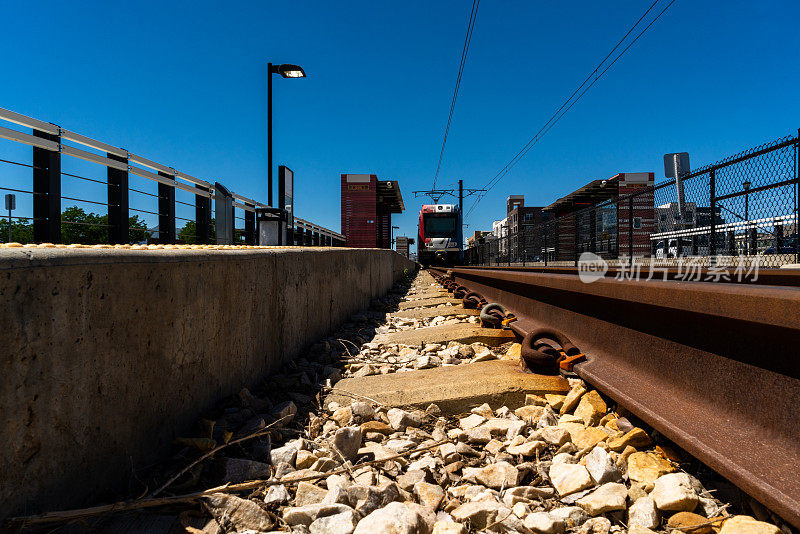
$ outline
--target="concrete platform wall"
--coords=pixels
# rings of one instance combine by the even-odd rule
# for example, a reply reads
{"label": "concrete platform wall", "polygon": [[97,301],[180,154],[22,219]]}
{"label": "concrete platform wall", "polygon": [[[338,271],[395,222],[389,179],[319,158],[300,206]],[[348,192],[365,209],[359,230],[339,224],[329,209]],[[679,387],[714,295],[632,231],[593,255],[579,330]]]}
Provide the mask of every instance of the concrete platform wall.
{"label": "concrete platform wall", "polygon": [[318,249],[135,251],[107,249],[0,249],[0,414],[0,517],[80,505],[110,498],[113,492],[137,486],[131,474],[167,452],[174,436],[186,433],[199,415],[222,397],[258,383],[285,358],[291,358],[335,328],[351,314],[367,307],[371,298],[384,294],[412,263],[390,250]]}

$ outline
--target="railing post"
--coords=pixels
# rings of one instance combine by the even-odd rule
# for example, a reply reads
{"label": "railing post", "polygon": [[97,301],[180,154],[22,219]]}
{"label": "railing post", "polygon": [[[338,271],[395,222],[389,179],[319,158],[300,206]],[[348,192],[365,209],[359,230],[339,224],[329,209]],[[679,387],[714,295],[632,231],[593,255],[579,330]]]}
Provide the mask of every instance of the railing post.
{"label": "railing post", "polygon": [[[175,202],[175,187],[170,185],[165,184],[158,182],[158,202],[159,224],[159,244],[170,244],[175,243],[176,239]],[[175,181],[175,176],[159,171],[158,174],[163,177]]]}
{"label": "railing post", "polygon": [[795,215],[794,226],[795,230],[795,262],[800,264],[800,129],[798,129],[798,136],[795,143]]}
{"label": "railing post", "polygon": [[[35,242],[61,243],[61,160],[59,151],[53,151],[38,147],[33,147],[33,238]],[[60,144],[61,140],[60,135],[50,134],[34,129],[33,135],[40,138]]]}
{"label": "railing post", "polygon": [[252,209],[254,211],[245,210],[244,216],[245,222],[245,238],[246,244],[250,245],[254,245],[256,241],[255,238],[255,205],[245,202],[245,206]]}
{"label": "railing post", "polygon": [[710,219],[709,253],[711,265],[716,265],[716,260],[717,252],[715,231],[716,233],[716,199],[715,176],[715,171],[713,168],[709,173],[709,193]]}
{"label": "railing post", "polygon": [[195,218],[196,230],[196,239],[198,244],[210,244],[211,204],[210,189],[200,185],[195,185],[196,189],[200,190],[204,194],[195,194],[195,200],[196,214]]}
{"label": "railing post", "polygon": [[[109,244],[126,244],[130,243],[129,206],[129,175],[127,170],[107,167],[107,187],[109,234]],[[128,165],[127,158],[107,153],[108,158]]]}

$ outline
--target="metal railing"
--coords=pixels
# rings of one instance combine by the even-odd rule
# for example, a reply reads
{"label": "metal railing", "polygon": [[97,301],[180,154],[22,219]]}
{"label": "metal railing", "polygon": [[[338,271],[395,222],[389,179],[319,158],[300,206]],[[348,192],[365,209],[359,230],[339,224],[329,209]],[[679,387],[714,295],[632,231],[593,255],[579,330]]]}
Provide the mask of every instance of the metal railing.
{"label": "metal railing", "polygon": [[747,150],[682,176],[683,199],[678,197],[679,183],[674,179],[561,215],[499,237],[487,236],[465,251],[465,263],[479,265],[577,266],[582,253],[591,252],[611,264],[630,265],[634,263],[671,266],[691,261],[701,266],[734,265],[746,258],[758,259],[760,266],[773,267],[800,262],[800,244],[798,240],[798,205],[800,201],[800,135],[785,137]]}
{"label": "metal railing", "polygon": [[[0,214],[0,240],[7,240],[10,232],[12,240],[28,243],[54,243],[123,244],[151,241],[163,244],[184,243],[215,244],[213,204],[218,197],[215,184],[111,145],[43,121],[0,108],[0,119],[11,127],[0,126],[0,138],[33,148],[32,159],[26,162],[26,155],[10,147],[18,156],[6,156],[5,151],[0,151],[0,168],[16,169],[17,173],[31,171],[32,177],[17,174],[15,182],[10,171],[0,172],[0,193],[30,195],[30,210],[26,215]],[[256,244],[256,210],[268,205],[233,192],[234,225],[241,224],[234,232],[234,244]],[[345,239],[341,234],[296,217],[294,227],[287,232],[290,245],[343,246]],[[90,176],[98,164],[105,171],[104,176]],[[149,227],[145,219],[157,217],[158,225]],[[87,213],[81,206],[86,206],[106,213]],[[65,186],[77,191],[74,195],[64,193]],[[30,129],[31,133],[21,131],[19,127]],[[183,222],[182,228],[178,228],[177,220]],[[240,209],[244,216],[235,215]]]}

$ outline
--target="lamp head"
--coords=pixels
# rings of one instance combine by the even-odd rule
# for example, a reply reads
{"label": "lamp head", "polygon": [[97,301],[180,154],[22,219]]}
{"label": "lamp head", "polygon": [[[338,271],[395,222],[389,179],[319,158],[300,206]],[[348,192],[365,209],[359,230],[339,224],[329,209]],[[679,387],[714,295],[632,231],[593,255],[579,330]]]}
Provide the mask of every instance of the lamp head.
{"label": "lamp head", "polygon": [[283,64],[275,67],[274,66],[274,70],[284,78],[300,78],[307,77],[302,67],[297,65],[287,64]]}

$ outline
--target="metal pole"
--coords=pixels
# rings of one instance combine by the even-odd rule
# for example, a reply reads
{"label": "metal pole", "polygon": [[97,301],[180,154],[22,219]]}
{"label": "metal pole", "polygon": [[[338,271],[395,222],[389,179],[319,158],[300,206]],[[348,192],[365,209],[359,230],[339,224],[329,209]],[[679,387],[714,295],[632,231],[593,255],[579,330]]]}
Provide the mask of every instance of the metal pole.
{"label": "metal pole", "polygon": [[272,207],[273,203],[272,199],[273,195],[273,169],[272,124],[272,79],[273,67],[271,62],[268,63],[267,80],[267,124],[268,130],[267,134],[268,152],[268,206]]}
{"label": "metal pole", "polygon": [[709,252],[711,266],[716,265],[716,258],[717,252],[715,230],[716,232],[716,202],[715,179],[715,171],[713,168],[709,174],[709,193],[710,217],[711,215],[710,223]]}
{"label": "metal pole", "polygon": [[750,256],[749,236],[750,232],[749,225],[749,188],[745,194],[745,219],[746,221],[744,247],[745,245],[745,254]]}
{"label": "metal pole", "polygon": [[459,259],[460,263],[463,263],[463,227],[464,223],[463,218],[463,180],[459,179],[458,183],[459,187],[459,233],[458,237]]}
{"label": "metal pole", "polygon": [[11,243],[12,241],[12,211],[9,205],[8,216],[8,242]]}
{"label": "metal pole", "polygon": [[800,264],[800,129],[799,127],[797,141],[795,144],[795,161],[796,165],[795,174],[796,187],[795,202],[795,219],[794,224],[795,232],[795,238],[794,242],[795,246],[795,262]]}

